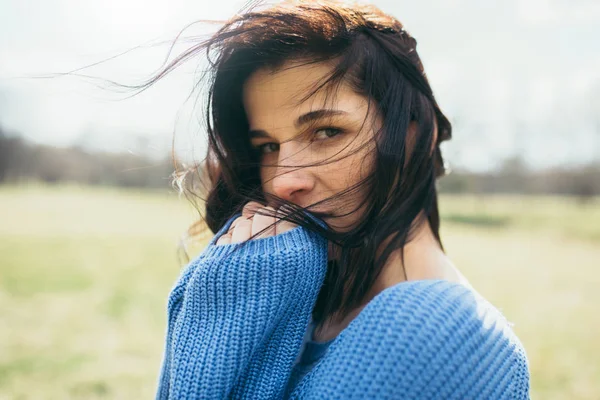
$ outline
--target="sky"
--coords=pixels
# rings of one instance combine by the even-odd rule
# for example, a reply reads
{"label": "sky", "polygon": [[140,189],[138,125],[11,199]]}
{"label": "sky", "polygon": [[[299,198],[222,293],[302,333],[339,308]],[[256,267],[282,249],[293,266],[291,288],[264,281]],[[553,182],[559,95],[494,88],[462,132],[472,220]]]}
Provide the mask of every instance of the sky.
{"label": "sky", "polygon": [[[454,125],[454,138],[443,147],[451,167],[475,170],[492,170],[519,153],[532,168],[582,164],[600,158],[600,0],[374,0],[374,4],[399,19],[418,42],[417,48],[438,102]],[[202,158],[206,140],[197,122],[200,110],[187,98],[197,77],[196,71],[202,60],[195,59],[146,92],[133,97],[98,84],[106,81],[70,76],[46,79],[36,77],[71,71],[104,60],[109,60],[80,72],[96,77],[126,83],[140,83],[160,67],[175,36],[186,26],[198,20],[223,20],[233,15],[246,2],[237,0],[106,0],[101,2],[76,0],[0,0],[0,125],[37,142],[58,145],[77,144],[106,150],[161,154],[169,152],[173,133],[177,151],[185,157]],[[217,27],[197,24],[187,31],[186,36],[209,32]],[[175,46],[175,53],[185,48],[185,42]]]}

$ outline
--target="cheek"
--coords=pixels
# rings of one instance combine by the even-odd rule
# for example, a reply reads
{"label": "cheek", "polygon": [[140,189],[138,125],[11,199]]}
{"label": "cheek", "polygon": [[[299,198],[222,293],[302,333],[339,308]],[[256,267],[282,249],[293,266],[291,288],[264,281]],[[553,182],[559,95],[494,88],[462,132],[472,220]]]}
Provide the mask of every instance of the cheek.
{"label": "cheek", "polygon": [[273,180],[274,172],[275,174],[274,168],[267,168],[261,167],[260,172],[261,184],[263,192],[268,193],[272,193]]}
{"label": "cheek", "polygon": [[372,170],[374,164],[373,159],[373,152],[367,151],[364,149],[360,151],[332,164],[330,169],[326,175],[330,181],[335,182],[335,185],[344,189],[354,185],[366,178]]}
{"label": "cheek", "polygon": [[[367,177],[371,170],[372,166],[369,155],[360,152],[330,164],[319,167],[316,174],[321,185],[323,192],[318,195],[322,199],[341,192],[356,185]],[[356,204],[361,202],[366,194],[364,187],[359,187],[358,192],[354,190],[340,197],[341,203],[336,206],[336,208],[344,209],[354,207]]]}

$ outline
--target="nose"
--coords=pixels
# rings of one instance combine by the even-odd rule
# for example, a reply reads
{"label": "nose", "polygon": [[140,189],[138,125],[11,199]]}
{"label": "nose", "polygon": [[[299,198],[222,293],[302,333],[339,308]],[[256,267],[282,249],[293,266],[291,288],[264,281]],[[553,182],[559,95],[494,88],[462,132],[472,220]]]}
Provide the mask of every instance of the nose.
{"label": "nose", "polygon": [[302,206],[301,199],[309,194],[313,189],[315,184],[315,180],[310,168],[310,149],[302,148],[302,145],[298,146],[293,143],[284,143],[280,145],[278,161],[274,176],[272,182],[272,190],[274,194],[288,201],[290,201]]}

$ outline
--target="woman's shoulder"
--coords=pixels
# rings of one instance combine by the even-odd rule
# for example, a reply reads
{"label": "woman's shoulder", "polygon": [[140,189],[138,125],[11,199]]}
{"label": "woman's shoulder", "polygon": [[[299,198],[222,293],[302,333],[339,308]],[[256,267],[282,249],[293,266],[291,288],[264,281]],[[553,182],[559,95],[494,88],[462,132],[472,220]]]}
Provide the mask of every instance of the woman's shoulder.
{"label": "woman's shoulder", "polygon": [[338,337],[330,348],[330,360],[323,365],[356,365],[360,371],[372,368],[363,365],[365,359],[374,364],[378,372],[394,380],[389,389],[391,394],[400,387],[418,388],[421,398],[438,398],[443,390],[452,390],[452,395],[460,392],[459,398],[472,398],[473,393],[485,394],[476,398],[528,398],[529,384],[529,370],[524,348],[512,330],[511,325],[501,313],[473,289],[461,284],[440,280],[407,281],[386,289],[374,298]]}
{"label": "woman's shoulder", "polygon": [[[386,289],[379,293],[363,310],[373,309],[369,312],[385,312],[395,314],[403,318],[408,310],[412,310],[409,314],[415,315],[419,314],[435,316],[441,314],[451,315],[456,318],[465,317],[477,317],[487,320],[493,319],[509,324],[500,311],[470,286],[461,283],[438,279],[428,279],[402,282]],[[395,318],[389,321],[394,322]]]}
{"label": "woman's shoulder", "polygon": [[[365,329],[380,327],[385,327],[388,332],[402,332],[406,330],[424,330],[430,332],[429,340],[457,340],[461,333],[469,336],[462,339],[475,340],[478,335],[494,337],[498,340],[505,340],[517,346],[522,346],[512,329],[512,325],[504,315],[488,301],[471,287],[459,283],[443,280],[421,280],[403,282],[386,289],[379,294],[364,308],[356,322]],[[370,324],[374,320],[378,320],[377,325]]]}

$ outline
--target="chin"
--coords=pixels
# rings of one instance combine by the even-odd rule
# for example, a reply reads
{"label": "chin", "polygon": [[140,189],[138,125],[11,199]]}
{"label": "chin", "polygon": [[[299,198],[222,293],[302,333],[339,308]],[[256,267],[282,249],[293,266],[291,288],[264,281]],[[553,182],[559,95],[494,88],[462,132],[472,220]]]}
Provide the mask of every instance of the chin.
{"label": "chin", "polygon": [[355,218],[333,217],[322,219],[334,230],[341,233],[350,231],[356,226],[357,222]]}

